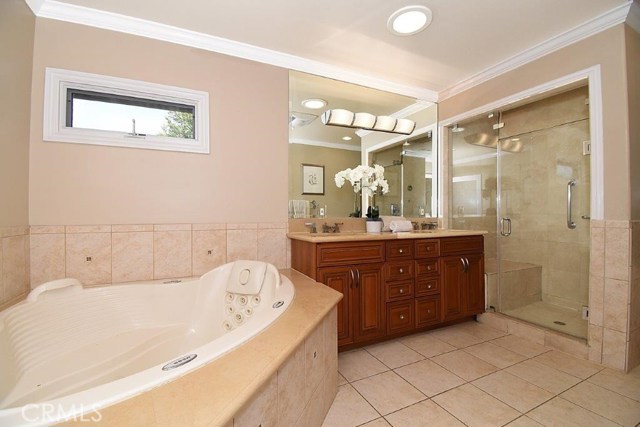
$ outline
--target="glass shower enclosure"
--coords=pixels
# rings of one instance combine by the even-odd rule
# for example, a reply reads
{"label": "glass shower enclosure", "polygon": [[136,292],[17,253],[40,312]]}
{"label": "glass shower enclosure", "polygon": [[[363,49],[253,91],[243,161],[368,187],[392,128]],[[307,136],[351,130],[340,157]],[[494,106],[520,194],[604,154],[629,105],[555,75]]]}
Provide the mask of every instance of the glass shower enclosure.
{"label": "glass shower enclosure", "polygon": [[487,288],[487,301],[489,308],[516,318],[585,339],[587,335],[587,314],[589,279],[589,249],[590,163],[588,89],[584,86],[567,90],[542,99],[487,114],[449,127],[449,223],[452,228],[486,230],[485,249]]}

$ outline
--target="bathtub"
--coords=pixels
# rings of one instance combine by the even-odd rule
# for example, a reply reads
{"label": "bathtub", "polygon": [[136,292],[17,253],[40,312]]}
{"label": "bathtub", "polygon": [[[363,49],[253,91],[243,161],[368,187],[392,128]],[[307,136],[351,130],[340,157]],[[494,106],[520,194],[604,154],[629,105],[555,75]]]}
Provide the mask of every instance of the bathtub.
{"label": "bathtub", "polygon": [[48,425],[70,419],[100,421],[100,409],[169,381],[211,361],[245,342],[275,321],[290,305],[294,296],[294,285],[272,265],[255,261],[237,261],[212,270],[198,279],[169,284],[143,283],[84,288],[76,279],[64,279],[46,283],[34,289],[24,301],[0,313],[0,426],[29,426]]}

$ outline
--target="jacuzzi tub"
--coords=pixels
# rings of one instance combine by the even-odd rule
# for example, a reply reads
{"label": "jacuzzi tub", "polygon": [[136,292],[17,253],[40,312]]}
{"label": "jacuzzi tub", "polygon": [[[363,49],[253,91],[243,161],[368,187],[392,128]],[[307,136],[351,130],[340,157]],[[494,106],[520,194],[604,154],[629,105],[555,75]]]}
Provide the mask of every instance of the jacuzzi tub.
{"label": "jacuzzi tub", "polygon": [[240,345],[268,326],[288,308],[294,296],[294,285],[272,265],[253,261],[237,261],[217,268],[195,280],[169,284],[139,283],[85,289],[76,279],[66,279],[45,283],[32,291],[27,300],[0,313],[0,426],[24,426],[47,425],[73,418],[99,420],[99,409],[169,381],[214,359]]}

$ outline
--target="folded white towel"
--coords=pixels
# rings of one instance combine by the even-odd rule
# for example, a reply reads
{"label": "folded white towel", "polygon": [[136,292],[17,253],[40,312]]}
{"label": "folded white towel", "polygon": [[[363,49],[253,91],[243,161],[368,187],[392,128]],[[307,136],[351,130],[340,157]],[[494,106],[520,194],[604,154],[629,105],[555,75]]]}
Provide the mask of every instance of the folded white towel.
{"label": "folded white towel", "polygon": [[265,279],[268,263],[258,261],[238,260],[240,261],[235,261],[230,274],[226,290],[231,293],[250,295],[259,294]]}
{"label": "folded white towel", "polygon": [[382,231],[391,231],[390,226],[390,224],[394,221],[406,220],[405,219],[405,218],[401,216],[380,216],[383,222],[383,227]]}
{"label": "folded white towel", "polygon": [[410,221],[406,220],[395,220],[390,223],[389,227],[392,232],[409,232],[413,230],[413,227]]}

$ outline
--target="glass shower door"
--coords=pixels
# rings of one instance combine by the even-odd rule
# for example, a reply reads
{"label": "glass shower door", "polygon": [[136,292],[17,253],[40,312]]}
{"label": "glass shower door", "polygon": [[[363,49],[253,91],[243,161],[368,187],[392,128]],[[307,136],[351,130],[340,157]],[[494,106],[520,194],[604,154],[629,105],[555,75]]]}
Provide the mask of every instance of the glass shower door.
{"label": "glass shower door", "polygon": [[[587,321],[582,318],[582,308],[588,305],[589,261],[589,205],[590,181],[589,154],[583,150],[589,137],[589,118],[503,138],[503,129],[498,145],[498,214],[499,303],[497,310],[514,317],[581,338],[587,338]],[[509,119],[503,116],[505,122]]]}

